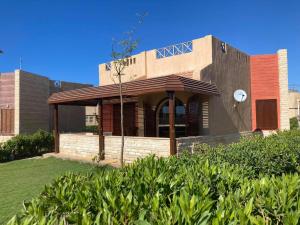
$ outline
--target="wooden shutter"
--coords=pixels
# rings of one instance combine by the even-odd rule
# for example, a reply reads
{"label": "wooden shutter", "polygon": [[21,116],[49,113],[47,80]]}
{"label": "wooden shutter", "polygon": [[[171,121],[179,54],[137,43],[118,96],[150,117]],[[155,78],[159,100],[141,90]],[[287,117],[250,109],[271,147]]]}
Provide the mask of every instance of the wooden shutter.
{"label": "wooden shutter", "polygon": [[257,128],[261,129],[262,130],[273,130],[278,129],[278,123],[277,104],[277,100],[273,99],[268,99],[270,100],[256,100],[256,116]]}
{"label": "wooden shutter", "polygon": [[112,132],[113,130],[113,105],[111,104],[107,105],[103,105],[103,131],[106,132]]}
{"label": "wooden shutter", "polygon": [[0,112],[0,133],[6,135],[13,134],[14,132],[14,109],[1,109]]}
{"label": "wooden shutter", "polygon": [[[124,135],[129,136],[136,136],[136,130],[137,132],[136,123],[136,115],[135,117],[136,110],[135,103],[125,103],[124,106],[123,117],[124,115]],[[114,104],[113,107],[113,135],[121,136],[120,115],[120,104]]]}

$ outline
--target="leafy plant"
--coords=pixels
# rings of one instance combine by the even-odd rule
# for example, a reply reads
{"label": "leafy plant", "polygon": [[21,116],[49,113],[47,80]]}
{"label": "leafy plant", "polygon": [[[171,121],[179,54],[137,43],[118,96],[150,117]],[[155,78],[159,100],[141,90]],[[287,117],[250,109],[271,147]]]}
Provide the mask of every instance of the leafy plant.
{"label": "leafy plant", "polygon": [[91,126],[86,126],[85,128],[85,132],[90,132],[96,134],[98,134],[98,126],[96,125],[89,125]]}
{"label": "leafy plant", "polygon": [[292,117],[294,118],[290,118],[290,129],[292,130],[299,129],[299,125],[298,118],[296,117]]}
{"label": "leafy plant", "polygon": [[41,130],[40,130],[35,133],[31,135],[18,135],[9,140],[1,145],[0,146],[0,162],[9,161],[9,160],[18,159],[35,156],[40,155],[44,153],[49,152],[53,150],[53,144],[54,140],[52,134],[49,133]]}
{"label": "leafy plant", "polygon": [[211,147],[207,145],[197,145],[194,150],[202,156],[207,158],[212,162],[220,164],[227,162],[227,163],[237,165],[241,167],[253,177],[257,177],[261,174],[276,175],[280,175],[283,173],[294,173],[299,171],[300,159],[300,131],[296,130],[281,132],[277,134],[264,138],[258,135],[253,137],[243,138],[240,142],[231,144],[226,146],[222,145],[215,147]]}
{"label": "leafy plant", "polygon": [[198,146],[198,154],[184,154],[179,157],[159,158],[151,156],[119,169],[103,170],[96,174],[89,174],[81,175],[70,173],[56,179],[52,185],[47,185],[39,197],[24,203],[24,210],[18,215],[11,219],[8,224],[144,224],[169,224],[214,224],[300,224],[300,178],[298,174],[300,138],[299,131],[281,132],[268,138],[255,137],[248,139],[244,139],[239,143],[213,148],[206,145]]}

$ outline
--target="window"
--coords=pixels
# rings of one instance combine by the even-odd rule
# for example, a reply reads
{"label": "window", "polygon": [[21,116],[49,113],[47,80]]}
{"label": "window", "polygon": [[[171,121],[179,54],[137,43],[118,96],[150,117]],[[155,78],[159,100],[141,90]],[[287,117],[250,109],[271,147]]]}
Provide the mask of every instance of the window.
{"label": "window", "polygon": [[110,71],[111,69],[111,64],[110,63],[106,63],[105,65],[105,69],[106,71]]}
{"label": "window", "polygon": [[[161,137],[169,137],[169,103],[167,98],[166,100],[161,103],[158,109],[157,117],[158,123],[157,132],[158,130],[158,136]],[[184,105],[180,100],[176,99],[175,104],[175,133],[176,137],[181,137],[186,135],[186,124],[185,120],[186,114]]]}
{"label": "window", "polygon": [[136,62],[136,58],[133,58],[133,64],[137,63]]}

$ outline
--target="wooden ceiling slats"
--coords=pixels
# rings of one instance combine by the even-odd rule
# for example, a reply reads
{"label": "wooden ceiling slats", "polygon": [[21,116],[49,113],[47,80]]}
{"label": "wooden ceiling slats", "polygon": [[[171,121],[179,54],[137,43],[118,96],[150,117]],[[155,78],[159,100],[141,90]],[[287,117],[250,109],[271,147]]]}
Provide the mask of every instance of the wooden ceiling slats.
{"label": "wooden ceiling slats", "polygon": [[[137,80],[123,83],[123,96],[135,96],[152,93],[158,92],[171,91],[186,91],[195,93],[199,93],[207,95],[218,95],[219,93],[215,84],[213,84],[188,78],[175,75],[168,75],[170,76],[165,76],[141,80]],[[119,87],[115,84],[103,86],[95,87],[90,87],[78,89],[67,91],[59,92],[52,94],[48,100],[48,104],[90,104],[94,105],[97,104],[97,99],[102,98],[116,97],[119,96]]]}

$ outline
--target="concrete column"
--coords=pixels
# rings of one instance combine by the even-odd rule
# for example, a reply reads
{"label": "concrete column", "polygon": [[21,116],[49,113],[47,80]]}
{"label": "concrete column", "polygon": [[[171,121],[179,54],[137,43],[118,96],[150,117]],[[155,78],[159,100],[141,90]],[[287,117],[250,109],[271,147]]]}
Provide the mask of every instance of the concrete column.
{"label": "concrete column", "polygon": [[289,96],[288,89],[288,67],[287,50],[285,49],[281,49],[277,51],[278,59],[279,79],[279,85],[280,105],[280,130],[289,130],[290,128],[289,115],[289,104],[288,100]]}

